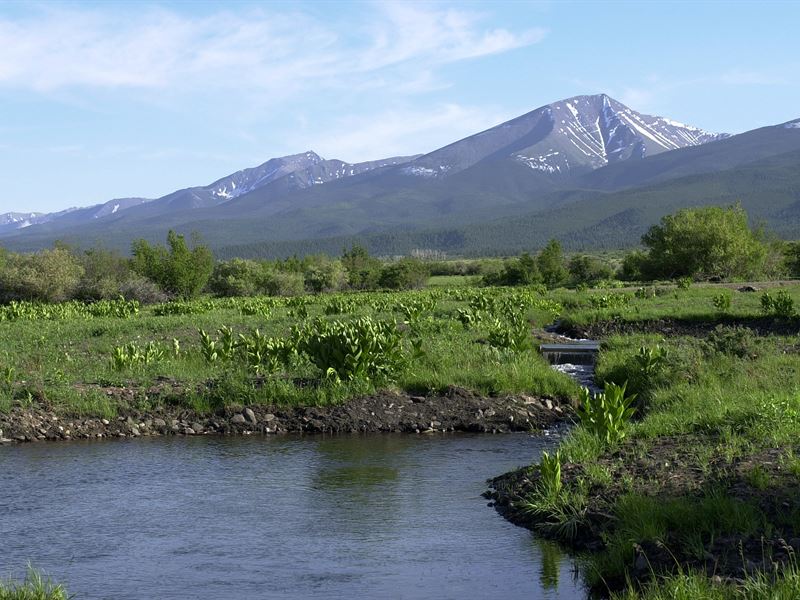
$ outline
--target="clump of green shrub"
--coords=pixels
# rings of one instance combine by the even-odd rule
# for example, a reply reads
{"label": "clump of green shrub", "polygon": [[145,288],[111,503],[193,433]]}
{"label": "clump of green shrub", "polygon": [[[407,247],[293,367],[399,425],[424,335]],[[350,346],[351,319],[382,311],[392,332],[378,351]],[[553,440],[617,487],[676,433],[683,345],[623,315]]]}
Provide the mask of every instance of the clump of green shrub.
{"label": "clump of green shrub", "polygon": [[401,370],[405,363],[401,334],[394,323],[377,321],[369,317],[362,317],[352,321],[337,321],[329,322],[318,319],[300,332],[298,350],[308,356],[311,362],[327,376],[337,381],[370,380],[391,379]]}
{"label": "clump of green shrub", "polygon": [[730,326],[718,325],[714,330],[710,332],[704,344],[707,353],[715,353],[742,358],[747,358],[754,359],[758,357],[760,348],[760,344],[757,335],[749,328],[742,326]]}
{"label": "clump of green shrub", "polygon": [[582,427],[608,444],[614,444],[625,438],[627,425],[635,410],[631,405],[635,399],[635,395],[626,395],[627,382],[619,385],[609,381],[601,393],[592,394],[586,387],[582,388],[579,397],[580,402],[577,412]]}
{"label": "clump of green shrub", "polygon": [[138,366],[146,366],[159,361],[163,359],[165,355],[164,349],[151,340],[144,348],[133,342],[113,349],[111,359],[111,365],[114,370],[120,371]]}
{"label": "clump of green shrub", "polygon": [[778,290],[773,297],[769,292],[764,292],[760,298],[762,311],[766,314],[784,318],[788,318],[793,317],[795,313],[793,300],[787,291],[783,290]]}
{"label": "clump of green shrub", "polygon": [[530,325],[521,312],[509,314],[508,319],[502,320],[496,317],[491,320],[489,327],[488,340],[489,345],[496,348],[506,349],[515,352],[523,352],[532,349],[532,338],[530,329]]}
{"label": "clump of green shrub", "polygon": [[732,302],[732,298],[730,292],[723,292],[716,294],[712,297],[712,303],[715,308],[719,313],[723,314],[729,312],[731,307]]}

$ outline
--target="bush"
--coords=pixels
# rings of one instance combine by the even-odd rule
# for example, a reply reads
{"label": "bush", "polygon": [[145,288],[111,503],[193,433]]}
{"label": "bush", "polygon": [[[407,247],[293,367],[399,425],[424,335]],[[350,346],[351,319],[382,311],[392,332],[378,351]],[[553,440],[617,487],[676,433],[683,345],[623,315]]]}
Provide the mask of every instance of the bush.
{"label": "bush", "polygon": [[273,296],[297,296],[302,295],[305,291],[304,280],[302,274],[298,273],[279,271],[271,271],[265,276],[264,287],[267,294]]}
{"label": "bush", "polygon": [[726,313],[730,310],[732,302],[732,298],[730,292],[721,292],[712,297],[712,302],[714,306],[719,313]]}
{"label": "bush", "polygon": [[773,296],[768,292],[764,292],[761,297],[761,301],[762,311],[766,314],[771,314],[778,317],[789,318],[794,316],[794,301],[786,290],[780,290]]}
{"label": "bush", "polygon": [[757,358],[759,353],[759,343],[758,338],[752,330],[746,327],[740,326],[729,327],[729,326],[718,325],[708,336],[705,342],[705,347],[708,352],[753,359]]}
{"label": "bush", "polygon": [[483,279],[483,284],[491,286],[506,286],[529,285],[540,283],[542,280],[536,260],[527,253],[523,253],[520,257],[511,261],[505,263],[500,271],[487,273]]}
{"label": "bush", "polygon": [[152,246],[142,238],[133,243],[132,269],[137,273],[155,282],[166,291],[182,298],[187,299],[196,297],[207,283],[213,271],[213,257],[209,248],[196,243],[194,248],[189,250],[184,237],[170,230],[167,237],[168,247]]}
{"label": "bush", "polygon": [[143,304],[150,304],[163,303],[169,301],[169,296],[155,283],[144,277],[134,277],[120,284],[118,292],[125,299],[131,301],[137,301]]}
{"label": "bush", "polygon": [[800,241],[795,241],[786,244],[784,248],[784,262],[787,272],[793,277],[800,277]]}
{"label": "bush", "polygon": [[229,297],[253,296],[266,292],[267,269],[265,264],[250,260],[235,258],[230,260],[217,263],[214,267],[208,282],[208,290],[217,296]]}
{"label": "bush", "polygon": [[77,288],[75,295],[77,299],[87,301],[109,299],[115,298],[120,294],[121,286],[132,278],[129,260],[112,251],[96,248],[85,251],[78,259],[84,271]]}
{"label": "bush", "polygon": [[543,283],[549,288],[554,288],[560,286],[567,280],[568,272],[564,265],[564,261],[561,244],[555,239],[549,241],[545,247],[537,256],[536,261]]}
{"label": "bush", "polygon": [[420,261],[415,259],[403,259],[401,260],[384,266],[380,273],[378,281],[379,286],[383,288],[399,290],[400,289],[418,289],[424,287],[429,277],[429,271],[426,265]]}
{"label": "bush", "polygon": [[613,277],[613,271],[609,265],[597,258],[588,256],[575,256],[570,260],[568,269],[571,281],[574,285],[578,285],[582,284],[591,285],[605,279],[609,279]]}
{"label": "bush", "polygon": [[346,271],[348,284],[353,288],[358,289],[372,289],[377,288],[381,270],[381,262],[370,256],[366,248],[355,243],[349,250],[345,250],[342,255],[341,261]]}
{"label": "bush", "polygon": [[749,227],[746,213],[739,205],[727,208],[707,207],[684,209],[662,218],[661,224],[652,226],[641,240],[650,251],[643,265],[643,275],[653,278],[671,278],[690,276],[699,279],[743,277],[757,276],[762,270],[767,253],[766,246]]}
{"label": "bush", "polygon": [[0,301],[7,302],[14,300],[38,301],[52,303],[62,302],[74,297],[84,272],[76,257],[63,247],[50,250],[45,250],[32,254],[11,254],[6,257],[4,268],[0,274]]}
{"label": "bush", "polygon": [[301,333],[297,348],[308,356],[312,363],[316,366],[327,376],[339,381],[390,379],[404,366],[401,335],[395,324],[375,321],[367,316],[349,322],[339,321],[329,322],[319,319]]}
{"label": "bush", "polygon": [[313,257],[314,259],[306,268],[303,274],[305,289],[310,292],[317,293],[336,291],[343,289],[346,284],[348,279],[348,275],[341,262],[337,260],[333,260],[323,255],[318,257]]}
{"label": "bush", "polygon": [[626,425],[635,411],[631,406],[636,395],[626,396],[626,384],[619,385],[610,382],[604,387],[604,392],[592,395],[586,387],[582,388],[580,395],[580,404],[577,411],[582,426],[588,431],[608,444],[614,444],[624,439]]}
{"label": "bush", "polygon": [[628,253],[624,256],[617,274],[617,278],[623,281],[640,281],[644,279],[643,272],[647,257],[645,253],[639,250]]}

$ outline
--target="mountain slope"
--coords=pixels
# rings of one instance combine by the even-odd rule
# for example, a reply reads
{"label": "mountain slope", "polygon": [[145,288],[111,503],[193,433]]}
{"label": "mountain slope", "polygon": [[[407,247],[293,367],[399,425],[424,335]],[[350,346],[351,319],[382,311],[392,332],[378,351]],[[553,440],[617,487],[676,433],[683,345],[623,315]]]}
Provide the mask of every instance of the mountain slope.
{"label": "mountain slope", "polygon": [[[309,248],[325,246],[321,239],[379,238],[384,234],[396,240],[436,232],[435,240],[452,240],[503,218],[517,240],[521,221],[530,224],[530,240],[537,239],[540,221],[531,215],[547,215],[553,233],[566,236],[583,229],[586,237],[602,242],[599,231],[606,231],[615,244],[638,240],[640,224],[659,215],[662,206],[677,206],[684,201],[703,203],[699,196],[722,201],[707,179],[690,177],[733,170],[800,149],[800,121],[731,136],[712,134],[664,118],[641,115],[604,95],[576,97],[547,105],[520,117],[422,156],[352,164],[323,159],[311,152],[271,160],[257,167],[235,173],[206,186],[184,189],[155,200],[78,224],[62,220],[29,227],[3,239],[4,246],[29,249],[44,246],[59,238],[86,245],[99,242],[125,249],[138,237],[161,242],[169,228],[188,234],[196,230],[213,249],[269,242],[275,247],[301,241]],[[738,181],[743,197],[760,191],[756,176]],[[508,239],[499,228],[491,245],[501,249]],[[688,188],[661,186],[677,179],[691,181]],[[686,199],[650,192],[648,188],[670,190],[670,194],[686,194]],[[614,211],[606,198],[628,198]],[[637,189],[642,195],[609,194]],[[784,202],[784,192],[776,192],[776,203]],[[560,214],[571,215],[560,226]],[[439,232],[461,232],[453,238]],[[768,166],[754,165],[754,174]],[[619,241],[626,230],[628,239]]]}
{"label": "mountain slope", "polygon": [[427,177],[448,176],[463,170],[483,160],[501,158],[512,159],[532,169],[554,175],[567,176],[632,159],[638,159],[683,147],[699,145],[727,137],[727,134],[714,134],[664,118],[641,114],[604,94],[588,96],[577,96],[547,105],[512,120],[423,156],[402,169],[406,174]]}

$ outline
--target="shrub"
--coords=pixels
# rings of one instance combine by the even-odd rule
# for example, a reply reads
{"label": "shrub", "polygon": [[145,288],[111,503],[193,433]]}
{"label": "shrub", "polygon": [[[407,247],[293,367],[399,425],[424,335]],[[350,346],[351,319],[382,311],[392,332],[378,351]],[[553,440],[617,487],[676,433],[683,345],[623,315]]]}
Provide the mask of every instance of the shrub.
{"label": "shrub", "polygon": [[250,260],[235,258],[230,260],[217,263],[214,267],[208,282],[208,288],[210,292],[218,296],[230,297],[243,296],[252,296],[265,292],[266,270],[265,264]]}
{"label": "shrub", "polygon": [[424,287],[429,275],[429,271],[426,265],[420,261],[415,259],[403,259],[401,260],[384,266],[380,273],[378,283],[380,287],[390,289],[418,289]]}
{"label": "shrub", "polygon": [[704,343],[706,351],[710,353],[717,353],[740,358],[757,358],[759,354],[759,338],[751,329],[741,326],[728,326],[718,325],[708,336]]}
{"label": "shrub", "polygon": [[561,244],[553,238],[537,256],[536,261],[542,282],[549,288],[553,288],[557,287],[565,282],[568,276],[568,272],[564,265],[564,261]]}
{"label": "shrub", "polygon": [[45,250],[32,254],[11,254],[6,258],[4,267],[0,273],[0,301],[23,300],[53,303],[65,301],[74,297],[84,272],[83,268],[75,257],[66,248],[57,248],[50,250]]}
{"label": "shrub", "polygon": [[149,304],[162,303],[169,300],[169,296],[155,283],[144,277],[134,277],[120,284],[119,289],[119,294],[128,301],[137,301],[143,304]]}
{"label": "shrub", "polygon": [[314,365],[320,369],[325,375],[338,381],[345,380],[350,381],[357,380],[390,379],[401,369],[405,362],[402,349],[402,336],[394,323],[375,321],[367,316],[351,321],[339,321],[329,322],[318,319],[299,335],[298,350],[306,354]]}
{"label": "shrub", "polygon": [[212,273],[214,260],[210,248],[196,243],[193,249],[189,249],[183,236],[170,230],[167,238],[168,248],[160,246],[152,246],[142,238],[133,243],[132,269],[139,274],[153,281],[166,291],[185,299],[196,297],[207,283]]}
{"label": "shrub", "polygon": [[749,226],[747,215],[739,205],[725,208],[711,206],[683,209],[674,214],[663,217],[659,225],[655,225],[642,237],[642,243],[650,250],[643,268],[648,276],[670,278],[689,276],[702,279],[757,276],[762,269],[767,253],[766,246]]}
{"label": "shrub", "polygon": [[730,292],[721,292],[712,297],[712,302],[714,306],[719,313],[726,313],[730,310],[732,302],[732,298]]}
{"label": "shrub", "polygon": [[568,269],[571,281],[574,285],[578,285],[582,284],[591,285],[605,279],[609,279],[613,277],[613,271],[609,265],[597,258],[588,256],[575,256],[570,260]]}
{"label": "shrub", "polygon": [[490,323],[488,338],[489,344],[493,347],[507,349],[513,352],[523,352],[532,349],[532,341],[530,325],[522,313],[510,313],[507,320],[501,320],[494,317]]}
{"label": "shrub", "polygon": [[617,274],[618,279],[625,281],[640,281],[646,278],[643,275],[644,268],[647,258],[644,252],[636,250],[625,255],[623,258]]}
{"label": "shrub", "polygon": [[505,263],[501,271],[487,273],[483,278],[484,285],[499,285],[506,286],[529,285],[540,283],[542,279],[536,259],[532,257],[527,253],[523,253],[519,258]]}
{"label": "shrub", "polygon": [[297,296],[302,295],[305,291],[303,276],[299,273],[279,271],[270,271],[265,275],[264,288],[267,294],[271,296]]}
{"label": "shrub", "polygon": [[336,260],[332,260],[328,257],[323,255],[314,258],[304,271],[303,276],[305,288],[308,292],[319,293],[341,290],[347,282],[347,273],[340,261]]}
{"label": "shrub", "polygon": [[762,311],[766,314],[771,314],[778,317],[789,318],[794,316],[794,304],[793,300],[787,291],[779,289],[773,297],[769,292],[764,292],[761,297],[761,303]]}
{"label": "shrub", "polygon": [[623,440],[626,434],[625,429],[629,420],[636,410],[631,407],[636,395],[625,396],[627,383],[620,385],[607,382],[603,392],[592,395],[586,387],[582,388],[580,394],[580,404],[577,411],[581,424],[585,429],[608,444],[613,444]]}
{"label": "shrub", "polygon": [[354,244],[349,250],[345,250],[342,255],[341,261],[346,271],[348,284],[353,288],[358,289],[373,289],[377,287],[381,269],[381,262],[370,256],[366,248],[358,244]]}

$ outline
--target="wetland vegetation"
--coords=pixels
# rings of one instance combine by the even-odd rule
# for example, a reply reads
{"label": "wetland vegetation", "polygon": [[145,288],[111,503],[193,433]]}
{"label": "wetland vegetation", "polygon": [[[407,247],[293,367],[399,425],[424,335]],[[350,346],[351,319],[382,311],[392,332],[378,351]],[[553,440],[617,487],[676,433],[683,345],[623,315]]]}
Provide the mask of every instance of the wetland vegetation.
{"label": "wetland vegetation", "polygon": [[[58,423],[77,418],[126,425],[115,434],[281,431],[268,424],[280,407],[317,407],[321,412],[300,414],[304,422],[335,420],[325,407],[346,407],[358,402],[379,421],[400,407],[418,416],[391,426],[403,430],[501,430],[492,405],[514,396],[519,401],[501,416],[516,429],[533,429],[558,419],[575,423],[562,445],[537,463],[493,480],[491,494],[499,510],[510,519],[577,552],[591,587],[624,598],[791,598],[798,594],[797,555],[800,550],[800,316],[800,285],[790,281],[743,283],[744,277],[796,275],[796,244],[780,245],[749,233],[742,242],[742,212],[734,208],[668,218],[644,240],[650,251],[614,260],[595,256],[564,257],[556,241],[536,255],[474,263],[409,259],[381,262],[355,246],[338,259],[320,257],[271,262],[233,260],[216,264],[200,245],[190,249],[180,236],[170,236],[168,248],[136,247],[132,261],[108,253],[76,254],[62,247],[37,255],[5,255],[2,269],[6,304],[0,307],[0,420],[8,437],[26,440],[71,437]],[[595,377],[601,392],[592,394],[550,367],[537,351],[539,342],[551,340],[553,322],[559,332],[602,342]],[[442,398],[480,398],[482,403],[464,402],[454,409],[475,413],[469,423],[435,413]],[[669,250],[670,243],[683,247],[697,226],[719,234],[692,248],[694,262]],[[52,419],[12,436],[16,420],[44,412]],[[225,415],[241,427],[215,428],[191,421]],[[652,272],[675,279],[631,282],[608,277],[615,271],[625,280]],[[529,407],[555,409],[548,419],[536,419]],[[342,429],[366,430],[363,414]],[[419,289],[433,271],[432,286]]]}

